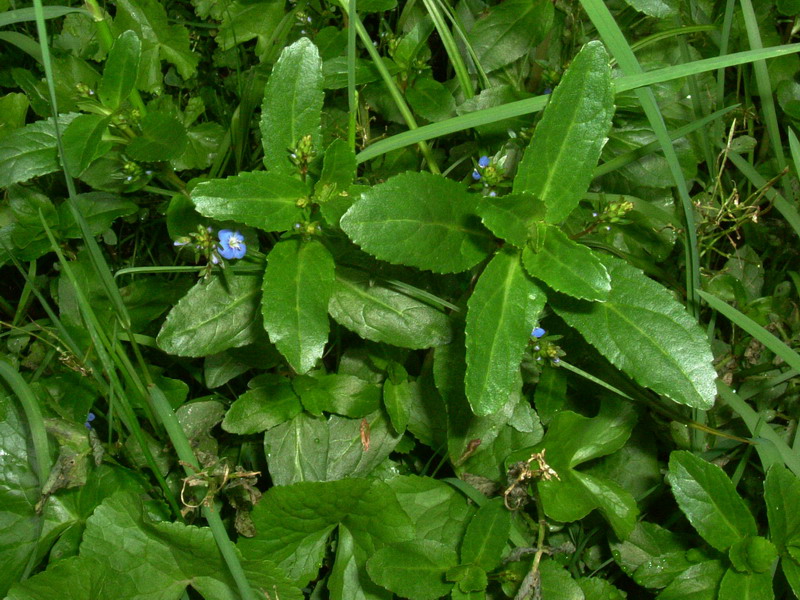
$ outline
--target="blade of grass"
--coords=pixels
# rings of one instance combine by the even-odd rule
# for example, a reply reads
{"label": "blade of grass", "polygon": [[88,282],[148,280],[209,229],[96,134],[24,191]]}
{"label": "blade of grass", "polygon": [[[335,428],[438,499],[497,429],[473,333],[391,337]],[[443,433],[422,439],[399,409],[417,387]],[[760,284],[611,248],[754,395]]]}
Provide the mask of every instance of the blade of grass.
{"label": "blade of grass", "polygon": [[475,51],[467,36],[463,25],[457,13],[453,12],[450,6],[446,4],[443,0],[437,0],[441,11],[445,14],[450,21],[454,30],[465,48],[476,70],[481,87],[487,89],[492,86],[487,75],[481,64]]}
{"label": "blade of grass", "polygon": [[724,315],[734,324],[741,328],[782,359],[792,369],[800,372],[800,355],[778,338],[747,316],[717,297],[707,292],[699,291],[700,296],[708,303],[710,307]]}
{"label": "blade of grass", "polygon": [[790,225],[798,236],[800,236],[800,214],[793,204],[788,201],[773,187],[766,187],[769,182],[747,161],[740,155],[733,153],[729,153],[728,158],[757,189],[765,189],[765,195],[772,201],[774,205]]}
{"label": "blade of grass", "polygon": [[[683,210],[685,225],[684,250],[686,269],[686,287],[688,308],[695,318],[699,318],[699,304],[695,293],[700,287],[700,271],[696,229],[693,206],[689,195],[688,186],[676,154],[669,137],[663,117],[651,88],[636,89],[637,97],[659,142],[676,186]],[[606,5],[599,0],[581,0],[581,4],[622,69],[626,74],[637,74],[643,72],[634,54]]]}
{"label": "blade of grass", "polygon": [[[772,148],[776,158],[779,170],[786,166],[786,160],[783,150],[769,75],[766,64],[762,59],[753,63],[754,70],[761,103],[761,108]],[[763,48],[757,20],[750,0],[741,0],[740,4],[750,45],[754,50]]]}
{"label": "blade of grass", "polygon": [[[735,6],[735,0],[727,0],[726,2],[721,35],[719,56],[724,56],[728,54],[728,50]],[[717,73],[717,77],[716,100],[718,106],[724,104],[725,86],[725,77],[724,68],[720,68]]]}
{"label": "blade of grass", "polygon": [[[788,445],[760,416],[756,411],[752,408],[733,390],[718,379],[717,386],[719,395],[723,402],[739,415],[752,434],[760,457],[765,468],[775,462],[774,453],[777,452],[783,462],[796,476],[800,477],[800,454],[792,450]],[[767,444],[771,445],[774,449],[764,448]]]}
{"label": "blade of grass", "polygon": [[34,462],[40,489],[44,485],[50,475],[52,464],[50,457],[50,448],[44,421],[37,398],[26,381],[14,367],[4,360],[0,360],[0,375],[17,397],[24,411],[31,434],[34,450]]}
{"label": "blade of grass", "polygon": [[[373,143],[357,155],[357,162],[361,163],[391,151],[426,140],[511,118],[534,113],[543,109],[550,96],[538,96],[500,106],[477,111],[401,133]],[[615,89],[617,93],[680,78],[695,74],[743,64],[759,60],[783,56],[800,52],[800,43],[759,50],[752,50],[696,61],[687,65],[677,65],[653,70],[649,72],[627,75],[614,80]]]}
{"label": "blade of grass", "polygon": [[435,0],[422,0],[432,20],[455,72],[456,77],[466,100],[474,97],[474,92],[473,85],[466,66],[464,63],[452,34],[440,10],[439,3]]}
{"label": "blade of grass", "polygon": [[[23,22],[35,21],[36,17],[35,11],[33,7],[29,7],[11,10],[0,13],[0,28],[13,24]],[[43,11],[43,18],[47,20],[61,17],[71,13],[82,13],[88,16],[92,16],[86,9],[60,6],[46,6]]]}
{"label": "blade of grass", "polygon": [[[356,130],[358,110],[356,91],[355,65],[356,57],[356,30],[353,22],[348,20],[347,37],[347,86],[348,108],[348,143],[355,154],[356,148]],[[348,14],[357,14],[357,0],[348,0]]]}

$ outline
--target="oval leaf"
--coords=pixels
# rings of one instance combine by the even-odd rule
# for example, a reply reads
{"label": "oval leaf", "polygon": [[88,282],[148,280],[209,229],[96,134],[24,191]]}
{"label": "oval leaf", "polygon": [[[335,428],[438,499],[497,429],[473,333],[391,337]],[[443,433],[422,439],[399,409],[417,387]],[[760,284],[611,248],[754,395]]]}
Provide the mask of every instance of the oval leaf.
{"label": "oval leaf", "polygon": [[614,113],[613,92],[608,54],[601,43],[595,41],[585,45],[565,72],[561,81],[554,91],[519,166],[513,189],[515,193],[529,192],[542,199],[547,205],[547,222],[557,223],[565,219],[577,205],[590,183]]}
{"label": "oval leaf", "polygon": [[349,237],[365,250],[380,259],[397,264],[403,264],[442,273],[461,272],[477,264],[487,256],[491,248],[492,239],[475,214],[475,197],[461,184],[433,174],[409,172],[392,178],[385,183],[374,187],[364,194],[342,217],[340,224]]}
{"label": "oval leaf", "polygon": [[559,228],[538,222],[534,227],[535,237],[523,252],[524,265],[530,275],[542,281],[555,290],[574,297],[588,300],[603,301],[607,299],[611,288],[609,275],[599,258],[587,247],[570,240]]}
{"label": "oval leaf", "polygon": [[147,162],[166,161],[179,157],[184,151],[188,142],[186,129],[181,121],[165,112],[153,112],[148,113],[141,121],[142,134],[131,140],[127,148],[127,152],[133,159]]}
{"label": "oval leaf", "polygon": [[418,349],[447,344],[451,338],[451,327],[447,316],[431,306],[394,289],[371,280],[367,274],[344,268],[338,268],[336,274],[337,281],[329,306],[329,313],[337,322],[366,339],[412,349]]}
{"label": "oval leaf", "polygon": [[469,300],[466,322],[466,360],[467,366],[465,383],[466,395],[475,414],[483,416],[492,414],[504,406],[519,377],[519,367],[534,324],[546,301],[544,293],[524,272],[518,251],[501,250],[492,260],[481,275]]}
{"label": "oval leaf", "polygon": [[457,564],[456,552],[442,543],[431,540],[415,540],[407,542],[403,542],[382,548],[368,559],[366,565],[368,574],[372,580],[399,596],[413,600],[434,600],[448,593],[452,587],[452,583],[444,582],[444,575],[447,570]]}
{"label": "oval leaf", "polygon": [[607,256],[598,255],[611,277],[611,291],[606,302],[591,303],[564,297],[554,298],[551,306],[559,315],[612,363],[639,383],[681,404],[706,410],[713,406],[716,391],[715,382],[716,374],[711,363],[713,359],[707,338],[696,323],[666,289],[623,261]]}
{"label": "oval leaf", "polygon": [[70,123],[64,131],[62,140],[64,145],[66,165],[72,176],[79,176],[99,154],[108,150],[109,146],[105,145],[105,150],[101,145],[102,136],[106,131],[111,118],[94,114],[82,114]]}
{"label": "oval leaf", "polygon": [[116,110],[132,91],[136,82],[141,52],[141,42],[134,31],[128,30],[121,34],[114,42],[109,52],[101,81],[98,88],[98,94],[101,101],[108,109]]}
{"label": "oval leaf", "polygon": [[218,353],[228,348],[242,346],[256,340],[260,325],[258,321],[259,314],[257,302],[261,284],[260,278],[248,276],[230,276],[224,282],[218,276],[209,282],[200,281],[171,310],[157,338],[158,347],[169,353],[180,356],[197,357]]}
{"label": "oval leaf", "polygon": [[290,151],[303,136],[310,135],[313,148],[320,150],[321,113],[324,99],[322,65],[316,46],[307,38],[302,38],[282,51],[265,88],[260,126],[264,153],[263,163],[270,170],[287,174],[297,173],[297,167],[290,161]]}
{"label": "oval leaf", "polygon": [[707,462],[687,451],[675,451],[670,455],[668,479],[678,504],[692,525],[709,544],[720,551],[726,551],[731,545],[747,536],[755,536],[757,532],[755,520],[728,477],[720,467]]}
{"label": "oval leaf", "polygon": [[329,332],[328,305],[333,288],[335,269],[333,259],[327,249],[316,240],[303,241],[300,237],[279,242],[270,252],[264,277],[262,304],[264,324],[271,340],[297,373],[307,373],[322,356]]}
{"label": "oval leaf", "polygon": [[297,206],[297,200],[308,196],[307,187],[301,182],[290,177],[261,171],[256,172],[245,172],[228,178],[202,182],[195,187],[191,195],[198,212],[205,216],[222,220],[233,220],[268,231],[281,231],[290,229],[303,215],[302,209]]}

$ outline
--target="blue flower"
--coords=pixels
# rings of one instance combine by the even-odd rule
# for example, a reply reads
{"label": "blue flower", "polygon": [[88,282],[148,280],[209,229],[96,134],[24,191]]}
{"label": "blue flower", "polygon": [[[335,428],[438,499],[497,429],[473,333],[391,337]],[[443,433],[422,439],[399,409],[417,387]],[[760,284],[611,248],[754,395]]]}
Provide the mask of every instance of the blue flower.
{"label": "blue flower", "polygon": [[90,412],[89,412],[87,416],[87,418],[84,424],[87,429],[91,431],[92,427],[90,423],[95,420],[96,417],[94,413]]}
{"label": "blue flower", "polygon": [[243,235],[238,231],[233,231],[225,229],[218,232],[218,236],[220,241],[220,245],[218,249],[220,255],[227,259],[241,259],[246,254],[246,247]]}
{"label": "blue flower", "polygon": [[477,170],[473,170],[472,174],[472,178],[477,181],[481,179],[481,175]]}
{"label": "blue flower", "polygon": [[481,156],[478,162],[478,164],[481,168],[485,168],[489,166],[490,162],[490,160],[488,156]]}
{"label": "blue flower", "polygon": [[546,333],[546,332],[543,328],[539,327],[535,327],[531,332],[531,336],[538,339],[539,338],[543,337]]}

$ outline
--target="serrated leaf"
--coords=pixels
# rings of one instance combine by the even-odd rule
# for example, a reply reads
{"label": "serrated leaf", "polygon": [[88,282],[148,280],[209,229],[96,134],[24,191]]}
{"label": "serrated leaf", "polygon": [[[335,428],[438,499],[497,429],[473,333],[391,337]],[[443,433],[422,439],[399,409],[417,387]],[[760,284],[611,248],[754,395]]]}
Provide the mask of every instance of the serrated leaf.
{"label": "serrated leaf", "polygon": [[530,337],[530,333],[546,300],[544,293],[528,276],[522,267],[519,252],[504,249],[498,252],[481,275],[469,300],[466,322],[466,371],[465,388],[467,397],[474,413],[483,416],[493,414],[506,403],[508,394],[519,375],[519,369],[523,354]]}
{"label": "serrated leaf", "polygon": [[572,577],[568,571],[557,562],[551,559],[547,559],[542,561],[540,565],[541,587],[541,597],[550,600],[584,600],[584,595],[579,585]]}
{"label": "serrated leaf", "polygon": [[531,235],[531,227],[538,221],[544,221],[546,208],[542,201],[529,194],[511,194],[506,196],[496,197],[484,197],[478,205],[478,212],[485,226],[491,230],[494,235],[509,242],[519,248],[523,248]]}
{"label": "serrated leaf", "polygon": [[423,77],[416,79],[413,85],[406,90],[406,95],[411,108],[419,115],[428,121],[435,122],[445,120],[455,115],[456,104],[452,93],[441,83],[429,77]]}
{"label": "serrated leaf", "polygon": [[614,559],[624,572],[642,586],[661,588],[666,586],[677,575],[690,566],[685,554],[688,548],[680,536],[669,531],[654,523],[640,521],[625,541],[612,541],[610,545]]}
{"label": "serrated leaf", "polygon": [[623,261],[597,254],[611,277],[611,292],[606,302],[593,303],[561,297],[551,299],[551,305],[555,312],[579,333],[615,366],[629,375],[638,383],[681,404],[706,410],[713,406],[716,390],[711,351],[705,333],[666,289]]}
{"label": "serrated leaf", "polygon": [[[52,119],[34,122],[12,132],[0,141],[0,188],[27,181],[32,178],[58,171],[61,167],[58,158],[54,123]],[[62,132],[79,115],[75,113],[59,115],[59,125]]]}
{"label": "serrated leaf", "polygon": [[278,242],[269,253],[263,283],[262,310],[264,325],[271,341],[297,373],[306,373],[321,359],[329,334],[328,307],[335,278],[335,267],[333,259],[327,249],[319,241],[295,238]]}
{"label": "serrated leaf", "polygon": [[504,504],[503,499],[496,498],[484,503],[473,517],[468,527],[461,546],[461,562],[465,564],[470,563],[476,565],[485,571],[491,571],[499,565],[503,551],[506,545],[511,528],[511,514]]}
{"label": "serrated leaf", "polygon": [[518,168],[513,187],[515,193],[528,192],[543,200],[547,206],[547,223],[557,223],[565,219],[577,205],[591,182],[614,112],[614,96],[608,55],[602,43],[594,40],[583,47],[564,74],[559,85],[555,89]]}
{"label": "serrated leaf", "polygon": [[368,274],[356,270],[338,267],[336,273],[336,282],[329,306],[329,313],[338,323],[368,340],[387,343],[406,348],[418,349],[447,344],[451,338],[450,324],[447,316],[442,312],[393,288],[371,280]]}
{"label": "serrated leaf", "polygon": [[214,354],[229,348],[242,346],[256,340],[260,328],[258,304],[261,282],[259,277],[233,275],[223,281],[219,276],[207,281],[200,281],[171,310],[157,338],[158,346],[166,352],[180,356],[198,357]]}
{"label": "serrated leaf", "polygon": [[109,52],[104,69],[102,78],[98,87],[98,96],[106,108],[116,110],[134,89],[136,83],[141,55],[141,42],[133,30],[127,30],[116,38]]}
{"label": "serrated leaf", "polygon": [[546,0],[509,0],[494,6],[486,17],[478,20],[467,36],[483,69],[487,72],[493,71],[514,61],[526,54],[531,48],[540,43],[552,26],[554,14],[553,5]]}
{"label": "serrated leaf", "polygon": [[71,176],[79,176],[97,156],[105,152],[111,147],[110,143],[102,144],[101,140],[110,122],[110,117],[93,114],[82,114],[72,121],[63,132],[62,141],[65,153],[64,159]]}
{"label": "serrated leaf", "polygon": [[375,468],[383,463],[400,442],[402,435],[393,431],[383,411],[378,410],[360,419],[355,419],[333,415],[328,419],[329,441],[327,472],[327,480],[333,480],[369,476]]}
{"label": "serrated leaf", "polygon": [[527,272],[532,276],[542,281],[555,290],[574,297],[588,300],[603,301],[608,298],[611,288],[608,272],[597,255],[587,247],[571,240],[558,228],[544,223],[536,223],[533,227],[533,236],[529,244],[523,251],[522,258]]}
{"label": "serrated leaf", "polygon": [[274,485],[282,486],[307,481],[325,481],[327,477],[327,468],[329,437],[327,421],[320,417],[314,417],[303,411],[290,420],[268,430],[264,437],[264,447],[271,478]]}
{"label": "serrated leaf", "polygon": [[185,150],[188,142],[186,128],[178,119],[164,112],[151,111],[142,119],[141,124],[142,131],[140,135],[131,140],[127,147],[127,153],[134,159],[148,162],[167,161],[179,157]]}
{"label": "serrated leaf", "polygon": [[450,273],[463,271],[477,264],[487,256],[492,246],[491,237],[481,224],[475,213],[477,196],[469,193],[464,185],[434,174],[409,172],[396,176],[364,193],[341,219],[340,225],[350,238],[370,254],[392,263],[413,266],[439,273]]}
{"label": "serrated leaf", "polygon": [[261,55],[263,51],[261,45],[268,41],[280,24],[281,19],[284,15],[284,8],[281,3],[270,0],[260,0],[255,2],[249,1],[243,1],[231,2],[228,6],[224,6],[220,16],[222,21],[220,25],[218,34],[215,38],[221,49],[228,50],[236,46],[247,42],[254,38],[258,39],[256,54]]}
{"label": "serrated leaf", "polygon": [[344,524],[352,535],[359,565],[362,570],[367,557],[385,545],[411,539],[414,531],[413,525],[388,486],[380,480],[352,479],[329,482],[310,482],[270,488],[252,511],[252,518],[260,535],[251,539],[240,539],[238,545],[245,557],[253,559],[268,558],[278,564],[292,579],[305,583],[315,577],[322,563],[328,536],[339,523]]}
{"label": "serrated leaf", "polygon": [[[75,203],[79,211],[86,220],[91,235],[98,235],[106,231],[118,217],[130,215],[138,210],[138,206],[132,202],[123,199],[118,196],[102,192],[89,192],[84,194],[80,194],[75,197]],[[81,238],[81,233],[67,202],[58,205],[57,211],[59,215],[61,235],[68,238]]]}
{"label": "serrated leaf", "polygon": [[303,217],[303,210],[297,206],[297,201],[308,196],[307,186],[298,180],[287,176],[261,171],[244,172],[226,179],[218,179],[199,183],[192,191],[191,196],[196,208],[202,215],[221,220],[234,220],[267,231],[281,231],[288,230]]}
{"label": "serrated leaf", "polygon": [[313,147],[317,152],[321,152],[321,114],[324,97],[323,87],[322,64],[316,46],[307,38],[302,38],[283,50],[265,87],[260,125],[264,154],[263,163],[271,171],[287,174],[297,173],[297,167],[291,162],[289,154],[303,136],[310,135]]}
{"label": "serrated leaf", "polygon": [[430,540],[415,540],[384,547],[367,560],[367,571],[372,580],[396,594],[411,600],[434,600],[448,593],[453,584],[444,581],[444,573],[458,562],[455,551],[442,543]]}
{"label": "serrated leaf", "polygon": [[726,551],[731,545],[747,536],[758,535],[755,520],[728,477],[718,466],[707,462],[687,451],[675,451],[670,455],[668,480],[679,506],[693,526],[710,545],[721,551]]}
{"label": "serrated leaf", "polygon": [[222,423],[222,428],[226,431],[242,435],[257,433],[268,430],[295,417],[302,411],[302,405],[289,380],[278,376],[271,376],[265,380],[268,374],[264,374],[258,378],[259,384],[238,397],[229,408]]}
{"label": "serrated leaf", "polygon": [[773,589],[773,576],[771,572],[759,573],[739,573],[733,569],[729,568],[724,575],[720,584],[719,595],[719,599],[754,600],[774,600],[775,596]]}

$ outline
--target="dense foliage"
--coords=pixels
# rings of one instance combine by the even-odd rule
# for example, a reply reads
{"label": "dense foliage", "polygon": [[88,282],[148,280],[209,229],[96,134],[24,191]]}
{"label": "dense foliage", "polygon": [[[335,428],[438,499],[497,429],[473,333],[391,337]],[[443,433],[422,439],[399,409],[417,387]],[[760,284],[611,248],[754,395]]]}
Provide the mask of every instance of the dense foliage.
{"label": "dense foliage", "polygon": [[800,118],[800,3],[796,0],[457,0],[118,0],[41,6],[0,0],[0,264],[3,270],[0,328],[0,596],[8,600],[359,599],[734,599],[790,598],[800,593],[800,385],[799,144],[792,128]]}

